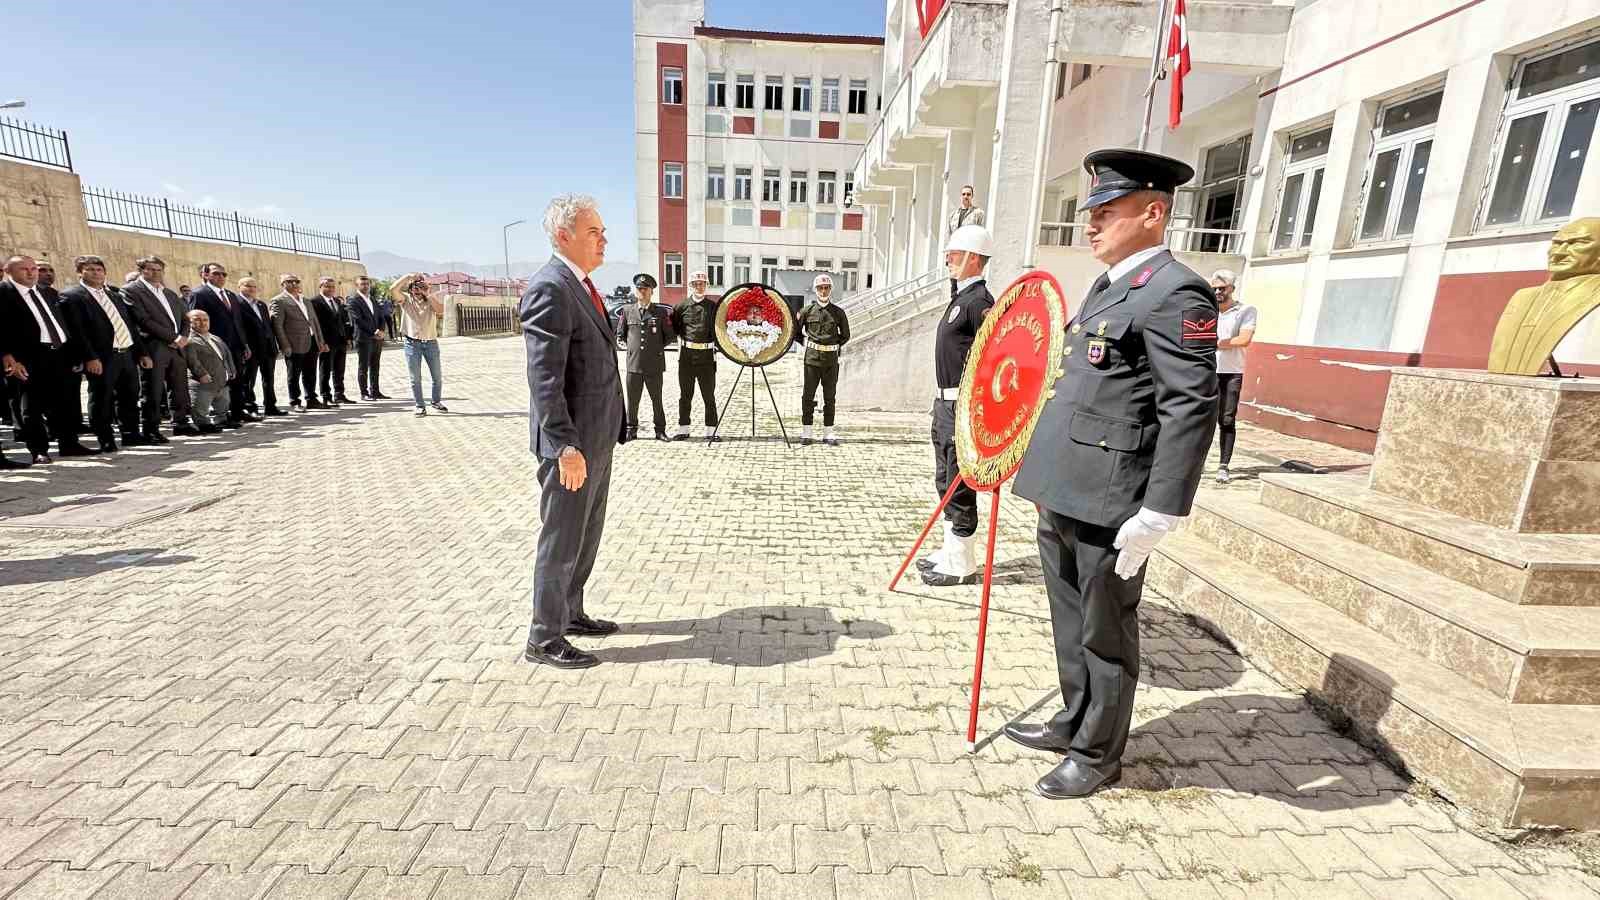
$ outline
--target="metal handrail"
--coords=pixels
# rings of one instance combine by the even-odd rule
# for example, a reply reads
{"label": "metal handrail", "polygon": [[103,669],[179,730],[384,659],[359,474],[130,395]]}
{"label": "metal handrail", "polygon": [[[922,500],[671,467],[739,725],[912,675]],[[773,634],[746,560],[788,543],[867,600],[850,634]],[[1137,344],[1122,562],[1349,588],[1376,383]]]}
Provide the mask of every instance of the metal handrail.
{"label": "metal handrail", "polygon": [[893,305],[908,296],[914,295],[931,286],[948,279],[943,266],[903,281],[844,299],[840,304],[847,312],[864,316],[875,316],[879,309]]}

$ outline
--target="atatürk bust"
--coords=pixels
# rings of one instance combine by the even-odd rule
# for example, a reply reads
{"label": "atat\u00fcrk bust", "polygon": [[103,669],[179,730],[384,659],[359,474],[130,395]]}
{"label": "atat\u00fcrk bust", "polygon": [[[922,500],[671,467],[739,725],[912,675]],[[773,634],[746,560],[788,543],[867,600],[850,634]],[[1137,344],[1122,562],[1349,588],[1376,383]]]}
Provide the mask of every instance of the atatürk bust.
{"label": "atat\u00fcrk bust", "polygon": [[1549,281],[1540,286],[1521,289],[1514,294],[1497,324],[1492,341],[1487,369],[1490,373],[1537,375],[1547,359],[1554,363],[1553,351],[1566,335],[1593,310],[1600,307],[1600,218],[1575,219],[1555,234],[1548,255]]}

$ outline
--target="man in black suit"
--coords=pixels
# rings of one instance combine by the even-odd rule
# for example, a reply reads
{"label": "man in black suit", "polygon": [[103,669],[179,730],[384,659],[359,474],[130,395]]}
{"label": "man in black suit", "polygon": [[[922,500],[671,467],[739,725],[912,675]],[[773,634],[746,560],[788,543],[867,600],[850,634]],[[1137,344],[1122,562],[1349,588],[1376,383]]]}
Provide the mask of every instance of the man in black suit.
{"label": "man in black suit", "polygon": [[165,262],[154,255],[139,259],[136,264],[139,276],[123,288],[131,311],[144,337],[145,354],[151,359],[151,367],[142,370],[144,402],[143,411],[144,439],[150,443],[163,444],[168,440],[160,434],[160,411],[164,393],[169,391],[174,435],[197,435],[201,432],[190,423],[191,415],[187,368],[182,351],[189,341],[190,329],[183,300],[164,284]]}
{"label": "man in black suit", "polygon": [[345,394],[345,365],[349,334],[348,316],[342,301],[336,294],[336,280],[324,275],[318,282],[319,293],[312,302],[326,347],[319,355],[319,384],[323,402],[330,406],[353,402]]}
{"label": "man in black suit", "polygon": [[[288,414],[276,406],[275,377],[277,345],[272,323],[270,310],[265,301],[259,299],[259,283],[253,278],[246,277],[238,282],[238,292],[245,307],[240,319],[245,322],[251,353],[246,364],[243,377],[245,406],[254,416],[282,416]],[[258,407],[255,384],[259,374],[262,404]]]}
{"label": "man in black suit", "polygon": [[371,297],[371,279],[362,274],[356,278],[354,293],[348,297],[346,302],[352,334],[358,352],[358,386],[362,400],[390,399],[379,391],[380,362],[386,335],[382,307]]}
{"label": "man in black suit", "polygon": [[80,342],[63,321],[64,317],[37,289],[38,266],[32,257],[14,256],[6,261],[4,281],[0,281],[0,368],[22,384],[22,435],[36,464],[50,464],[49,447],[53,437],[63,458],[94,455],[98,452],[82,445],[77,439],[77,425],[67,393],[69,373],[85,355]]}
{"label": "man in black suit", "polygon": [[561,195],[545,210],[544,225],[557,252],[532,279],[521,299],[519,314],[524,338],[530,398],[530,449],[538,458],[541,528],[537,541],[532,590],[533,615],[525,651],[527,661],[568,669],[597,665],[598,658],[571,645],[566,635],[604,636],[619,630],[615,623],[589,617],[584,608],[584,587],[595,563],[604,526],[614,447],[627,439],[622,380],[617,360],[616,338],[600,296],[588,275],[603,263],[606,241],[603,223],[591,196]]}
{"label": "man in black suit", "polygon": [[[67,382],[64,388],[66,399],[71,408],[71,415],[76,423],[74,427],[77,434],[89,433],[90,430],[83,414],[82,390],[84,374],[80,365],[67,372]],[[37,261],[39,274],[36,289],[46,302],[53,308],[59,307],[60,295],[56,287],[57,275],[53,265],[49,261]]]}
{"label": "man in black suit", "polygon": [[61,294],[60,306],[68,320],[68,327],[79,336],[83,356],[80,361],[89,381],[89,428],[98,437],[101,452],[116,452],[119,448],[112,431],[113,421],[119,426],[123,445],[134,446],[141,444],[138,404],[140,366],[150,362],[139,342],[138,328],[125,299],[118,290],[107,285],[104,261],[98,256],[86,255],[75,258],[74,265],[80,280]]}
{"label": "man in black suit", "polygon": [[246,364],[253,356],[243,301],[238,295],[226,288],[228,273],[220,263],[203,264],[200,268],[202,284],[191,292],[188,303],[190,311],[197,309],[207,313],[212,335],[221,340],[232,356],[234,377],[227,387],[229,400],[227,424],[235,425],[261,420],[245,411],[245,387],[244,376]]}

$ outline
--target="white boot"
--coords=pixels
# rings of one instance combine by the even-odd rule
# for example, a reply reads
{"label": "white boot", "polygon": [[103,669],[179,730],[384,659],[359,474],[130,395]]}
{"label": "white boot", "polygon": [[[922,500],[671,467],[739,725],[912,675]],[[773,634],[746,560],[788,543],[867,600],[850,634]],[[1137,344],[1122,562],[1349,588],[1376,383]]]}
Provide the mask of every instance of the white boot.
{"label": "white boot", "polygon": [[839,442],[835,432],[834,426],[826,426],[824,432],[823,443],[836,446]]}
{"label": "white boot", "polygon": [[943,558],[935,567],[923,576],[925,583],[936,586],[945,586],[972,583],[977,572],[976,557],[976,535],[962,537],[956,535],[951,531],[943,552]]}
{"label": "white boot", "polygon": [[917,561],[917,566],[920,571],[926,572],[931,571],[943,562],[946,551],[951,544],[953,534],[951,525],[947,520],[944,524],[944,541],[940,548]]}
{"label": "white boot", "polygon": [[690,435],[690,428],[686,425],[679,425],[675,434],[675,439],[680,440],[687,440]]}
{"label": "white boot", "polygon": [[808,444],[812,442],[813,438],[813,426],[809,424],[803,424],[802,429],[801,438],[802,444]]}

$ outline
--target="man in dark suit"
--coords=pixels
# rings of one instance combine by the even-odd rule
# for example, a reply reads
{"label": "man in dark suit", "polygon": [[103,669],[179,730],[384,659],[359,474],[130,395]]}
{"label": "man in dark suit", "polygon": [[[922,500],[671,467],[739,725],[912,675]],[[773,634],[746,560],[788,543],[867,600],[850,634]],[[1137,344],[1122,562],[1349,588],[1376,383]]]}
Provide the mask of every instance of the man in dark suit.
{"label": "man in dark suit", "polygon": [[68,327],[79,336],[84,356],[80,359],[89,383],[89,421],[91,430],[98,438],[102,452],[114,452],[119,449],[112,428],[114,422],[119,426],[123,445],[134,446],[142,443],[138,408],[140,367],[150,361],[139,341],[140,335],[132,313],[120,291],[107,285],[104,261],[99,256],[86,255],[75,258],[74,264],[80,282],[61,293],[60,307],[68,318]]}
{"label": "man in dark suit", "polygon": [[[74,427],[77,434],[89,433],[90,429],[85,419],[82,400],[84,375],[81,365],[77,365],[66,373],[66,382],[63,389],[71,410],[69,417],[76,423]],[[42,260],[37,262],[38,274],[36,289],[46,303],[55,308],[59,306],[60,295],[56,286],[57,274],[52,263]]]}
{"label": "man in dark suit", "polygon": [[190,424],[191,415],[187,372],[182,350],[189,340],[190,328],[182,298],[164,285],[165,262],[152,254],[136,261],[139,276],[123,288],[131,311],[145,339],[144,349],[152,364],[150,368],[142,370],[144,402],[143,413],[144,439],[151,443],[168,443],[160,432],[160,411],[164,392],[169,393],[174,434],[199,435],[199,431]]}
{"label": "man in dark suit", "polygon": [[525,342],[530,399],[530,449],[538,458],[541,529],[537,541],[532,590],[533,615],[525,652],[526,660],[560,668],[584,668],[598,664],[598,658],[571,645],[565,635],[603,636],[618,631],[615,623],[589,617],[584,608],[584,588],[595,562],[603,531],[615,444],[626,440],[622,381],[617,362],[616,339],[600,296],[588,275],[603,263],[606,241],[604,226],[592,197],[564,194],[551,201],[543,220],[556,252],[550,261],[532,278],[518,308]]}
{"label": "man in dark suit", "polygon": [[[266,303],[259,298],[259,283],[253,278],[246,277],[238,282],[238,292],[244,308],[240,319],[245,322],[251,353],[246,364],[243,377],[246,408],[255,416],[283,416],[287,413],[276,406],[275,369],[277,346],[270,311]],[[255,384],[259,374],[262,405],[258,405]]]}
{"label": "man in dark suit", "polygon": [[323,402],[330,406],[353,402],[345,394],[345,369],[349,332],[347,312],[342,301],[336,294],[336,280],[324,275],[318,282],[319,293],[312,301],[326,349],[321,351],[319,359],[320,390]]}
{"label": "man in dark suit", "polygon": [[346,301],[352,335],[358,354],[358,387],[362,400],[390,399],[379,391],[380,361],[386,337],[386,328],[383,322],[383,310],[371,295],[371,279],[364,274],[356,278],[355,291]]}
{"label": "man in dark suit", "polygon": [[1140,151],[1103,149],[1084,159],[1092,183],[1084,206],[1091,210],[1086,236],[1096,259],[1107,266],[1067,327],[1065,373],[1045,407],[1014,483],[1014,491],[1039,507],[1037,536],[1051,614],[1063,709],[1042,725],[1007,724],[1005,734],[1027,747],[1066,755],[1065,759],[1035,785],[1041,796],[1079,799],[1118,780],[1132,715],[1139,671],[1138,608],[1147,558],[1161,538],[1190,511],[1216,421],[1216,299],[1207,281],[1175,259],[1164,247],[1175,189],[1193,176],[1193,168],[1177,160]]}
{"label": "man in dark suit", "polygon": [[618,334],[626,349],[627,426],[629,439],[638,438],[638,412],[642,396],[647,389],[652,402],[654,431],[657,440],[668,441],[662,391],[665,362],[665,347],[676,341],[670,307],[651,302],[658,282],[649,273],[639,273],[633,281],[637,302],[625,305],[618,312]]}
{"label": "man in dark suit", "polygon": [[243,317],[246,313],[242,298],[226,287],[228,274],[224,266],[215,262],[202,265],[199,271],[202,283],[191,292],[188,303],[190,310],[200,310],[207,313],[211,335],[222,341],[232,357],[234,377],[227,383],[228,407],[227,424],[235,425],[261,420],[245,411],[245,364],[253,357],[247,323]]}
{"label": "man in dark suit", "polygon": [[22,437],[29,449],[34,464],[50,464],[49,448],[52,437],[57,443],[60,457],[93,456],[98,452],[82,445],[77,439],[77,421],[67,394],[68,374],[86,356],[80,340],[69,329],[58,311],[37,289],[37,263],[29,256],[12,256],[5,264],[5,279],[0,282],[0,368],[22,385]]}
{"label": "man in dark suit", "polygon": [[[279,280],[282,292],[273,298],[270,304],[271,317],[280,354],[286,362],[286,376],[292,411],[327,408],[316,396],[316,371],[319,354],[326,350],[317,316],[301,293],[301,280],[297,275],[285,273]],[[301,403],[302,390],[305,397],[305,405]]]}

